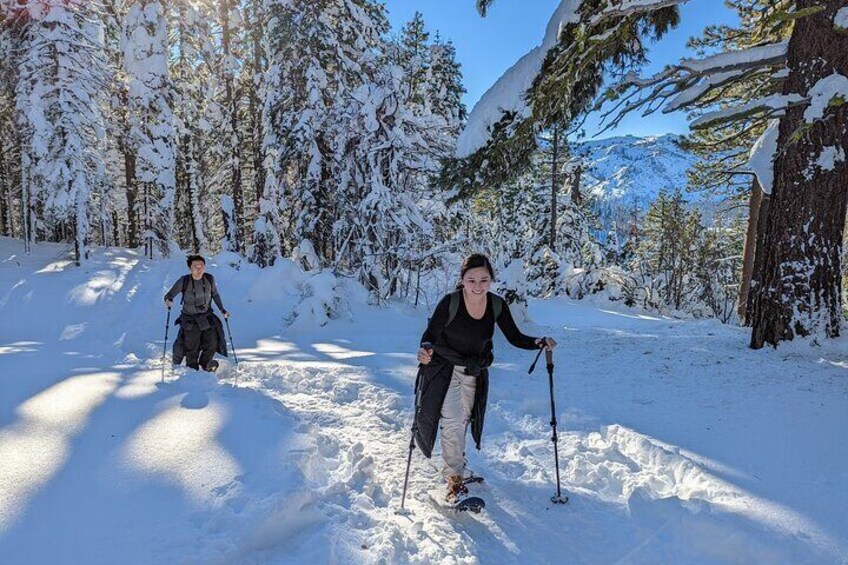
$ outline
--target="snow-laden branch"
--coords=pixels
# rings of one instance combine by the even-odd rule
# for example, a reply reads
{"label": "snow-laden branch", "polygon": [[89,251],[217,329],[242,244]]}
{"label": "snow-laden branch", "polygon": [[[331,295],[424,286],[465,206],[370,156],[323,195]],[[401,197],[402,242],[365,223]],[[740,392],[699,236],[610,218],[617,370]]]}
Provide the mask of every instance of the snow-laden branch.
{"label": "snow-laden branch", "polygon": [[771,118],[782,115],[787,108],[806,102],[810,99],[798,94],[774,94],[743,104],[707,113],[690,123],[690,127],[697,129],[734,120],[751,115],[763,113]]}
{"label": "snow-laden branch", "polygon": [[619,2],[615,2],[593,17],[590,21],[590,25],[594,26],[606,19],[613,18],[622,18],[633,15],[675,6],[680,5],[687,2],[689,0],[620,0]]}
{"label": "snow-laden branch", "polygon": [[579,22],[578,10],[581,0],[563,0],[548,21],[545,35],[541,44],[528,52],[503,74],[483,95],[471,111],[467,123],[458,140],[456,156],[460,158],[468,157],[487,144],[491,136],[492,129],[505,115],[513,113],[523,118],[531,116],[531,110],[526,100],[526,93],[541,70],[543,62],[549,50],[557,44],[563,25]]}
{"label": "snow-laden branch", "polygon": [[786,60],[788,49],[788,40],[783,42],[760,45],[740,50],[725,52],[699,59],[688,59],[681,61],[679,68],[702,74],[769,65],[780,63]]}
{"label": "snow-laden branch", "polygon": [[[714,55],[698,59],[686,59],[648,78],[641,78],[630,72],[615,86],[608,90],[608,95],[597,102],[593,110],[598,110],[611,98],[616,101],[611,108],[602,114],[602,123],[607,122],[603,131],[613,128],[630,112],[641,109],[643,117],[661,108],[664,113],[697,106],[717,90],[768,71],[772,80],[780,80],[785,77],[785,65],[787,56],[788,42],[783,41]],[[742,106],[709,113],[691,124],[695,128],[745,115],[766,109],[773,111],[785,109],[787,105],[801,102],[791,96],[783,100],[769,97]]]}

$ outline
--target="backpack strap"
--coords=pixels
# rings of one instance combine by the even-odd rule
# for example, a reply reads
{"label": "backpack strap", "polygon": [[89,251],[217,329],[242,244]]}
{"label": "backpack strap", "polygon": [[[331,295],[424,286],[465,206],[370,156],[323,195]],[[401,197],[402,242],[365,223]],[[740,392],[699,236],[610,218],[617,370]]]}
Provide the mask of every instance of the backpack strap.
{"label": "backpack strap", "polygon": [[181,300],[181,305],[184,304],[185,298],[185,294],[189,283],[190,275],[184,275],[180,278],[182,279]]}
{"label": "backpack strap", "polygon": [[[448,326],[455,318],[458,312],[460,304],[462,289],[452,292],[450,296],[449,312],[449,316],[445,326]],[[495,321],[497,321],[502,312],[504,303],[502,298],[495,294],[491,293],[492,297],[492,309]]]}
{"label": "backpack strap", "polygon": [[[191,275],[187,274],[182,276],[181,305],[184,304],[185,298],[185,294],[189,283],[191,279]],[[204,273],[202,277],[203,282],[207,282],[211,287],[212,281],[212,276],[206,273]]]}
{"label": "backpack strap", "polygon": [[496,294],[492,294],[492,303],[494,318],[496,322],[499,318],[503,308],[504,303],[502,298]]}
{"label": "backpack strap", "polygon": [[446,326],[450,325],[455,318],[458,312],[459,307],[461,298],[461,289],[455,291],[450,294],[449,315],[448,319],[445,325]]}

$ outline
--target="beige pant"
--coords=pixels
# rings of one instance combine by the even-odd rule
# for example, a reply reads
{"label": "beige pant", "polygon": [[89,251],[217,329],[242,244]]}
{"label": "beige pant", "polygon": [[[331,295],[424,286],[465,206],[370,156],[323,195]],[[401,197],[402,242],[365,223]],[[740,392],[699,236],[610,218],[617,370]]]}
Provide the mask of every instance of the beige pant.
{"label": "beige pant", "polygon": [[455,366],[453,372],[450,384],[441,411],[440,428],[442,456],[445,463],[442,472],[446,479],[453,475],[464,475],[466,466],[465,449],[465,438],[473,407],[476,388],[476,376],[464,374],[464,367]]}

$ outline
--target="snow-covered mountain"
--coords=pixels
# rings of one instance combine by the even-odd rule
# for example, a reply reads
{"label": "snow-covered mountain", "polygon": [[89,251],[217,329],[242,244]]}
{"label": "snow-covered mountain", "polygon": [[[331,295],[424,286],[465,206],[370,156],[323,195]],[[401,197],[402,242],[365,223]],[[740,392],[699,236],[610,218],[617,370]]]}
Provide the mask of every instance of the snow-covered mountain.
{"label": "snow-covered mountain", "polygon": [[679,147],[680,136],[669,134],[668,135],[647,137],[624,136],[580,143],[578,150],[590,163],[583,185],[593,194],[604,200],[626,203],[632,206],[634,202],[644,207],[654,200],[662,188],[671,191],[678,189],[684,190],[687,183],[686,172],[699,158]]}
{"label": "snow-covered mountain", "polygon": [[595,210],[601,222],[601,232],[605,234],[612,230],[618,218],[620,230],[626,224],[634,209],[642,212],[648,208],[662,189],[671,192],[680,189],[689,201],[708,208],[709,204],[699,194],[686,194],[687,170],[698,161],[697,157],[679,146],[680,135],[668,135],[647,137],[625,136],[583,142],[577,145],[575,153],[583,157],[587,166],[581,184],[584,194],[591,195],[595,201]]}

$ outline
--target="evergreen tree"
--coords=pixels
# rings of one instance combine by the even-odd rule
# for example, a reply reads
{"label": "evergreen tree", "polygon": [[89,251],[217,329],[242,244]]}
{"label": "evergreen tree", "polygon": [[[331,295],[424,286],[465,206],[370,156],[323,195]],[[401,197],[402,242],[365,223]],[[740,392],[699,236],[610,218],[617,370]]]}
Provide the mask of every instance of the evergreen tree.
{"label": "evergreen tree", "polygon": [[448,129],[455,136],[459,133],[459,129],[467,116],[467,110],[461,100],[466,91],[462,83],[461,65],[456,61],[456,50],[451,41],[443,41],[437,33],[434,43],[429,47],[430,55],[430,64],[427,74],[426,84],[427,88],[427,106],[430,111],[444,120]]}
{"label": "evergreen tree", "polygon": [[23,199],[29,209],[29,222],[38,214],[39,222],[30,226],[30,238],[38,237],[73,242],[77,264],[87,258],[90,241],[91,214],[102,189],[102,151],[103,123],[100,111],[100,88],[104,81],[104,64],[99,34],[97,3],[73,4],[56,0],[42,3],[28,11],[29,17],[22,33],[16,100],[18,119],[22,135]]}
{"label": "evergreen tree", "polygon": [[269,48],[269,64],[277,67],[273,75],[279,87],[276,107],[271,111],[272,123],[268,124],[279,147],[275,175],[283,188],[288,217],[281,219],[287,227],[286,239],[289,247],[298,247],[301,241],[309,240],[318,256],[327,264],[335,262],[334,226],[338,218],[338,165],[350,146],[347,139],[359,133],[345,127],[345,118],[355,114],[345,107],[352,99],[351,92],[371,79],[382,37],[388,27],[383,6],[371,0],[271,1],[269,6],[269,14],[277,31]]}
{"label": "evergreen tree", "polygon": [[678,190],[670,195],[663,190],[646,213],[640,236],[641,244],[637,252],[637,261],[641,263],[639,270],[650,278],[651,295],[675,310],[681,310],[689,301],[693,289],[688,276],[695,263],[695,254],[702,232],[700,212],[687,210],[681,192]]}
{"label": "evergreen tree", "polygon": [[[254,202],[253,210],[255,217],[252,236],[247,236],[251,242],[248,252],[249,259],[263,266],[272,264],[280,253],[277,223],[269,215],[268,205],[263,198],[267,179],[266,153],[264,148],[265,128],[263,101],[268,94],[264,81],[268,71],[265,35],[267,28],[267,13],[263,0],[245,0],[242,12],[245,18],[245,55],[242,83],[242,88],[246,91],[247,103],[247,117],[242,121],[247,130],[242,138],[245,142],[245,164],[249,166],[251,197],[244,200]],[[246,219],[251,215],[245,213]]]}
{"label": "evergreen tree", "polygon": [[210,199],[209,178],[213,169],[219,162],[220,130],[212,125],[211,117],[215,77],[211,70],[217,59],[215,49],[211,39],[213,35],[211,22],[215,22],[216,8],[211,1],[193,2],[182,0],[173,4],[169,13],[171,55],[170,66],[173,88],[175,134],[176,138],[175,207],[177,239],[181,247],[201,252],[208,248],[206,213],[202,203]]}
{"label": "evergreen tree", "polygon": [[17,56],[15,46],[18,41],[22,25],[20,11],[12,10],[10,5],[0,4],[0,234],[11,237],[24,237],[21,228],[21,212],[19,205],[21,196],[19,192],[21,180],[20,162],[21,164],[19,131],[16,124],[15,103],[15,90],[14,86],[17,82]]}
{"label": "evergreen tree", "polygon": [[215,187],[212,194],[228,195],[232,199],[235,227],[234,231],[225,230],[224,248],[241,253],[245,253],[246,243],[246,220],[242,171],[243,163],[243,133],[240,121],[240,97],[237,91],[237,78],[244,57],[242,39],[238,32],[243,18],[240,8],[234,0],[218,0],[218,22],[221,36],[219,69],[218,78],[220,91],[217,97],[218,113],[216,127],[220,137],[220,142],[216,147],[219,158],[219,166],[213,176]]}
{"label": "evergreen tree", "polygon": [[156,246],[164,256],[169,253],[169,244],[173,239],[175,176],[175,143],[174,120],[171,105],[168,65],[167,21],[161,0],[141,0],[129,9],[124,25],[125,70],[129,83],[128,97],[129,119],[132,129],[132,142],[136,153],[135,173],[139,196],[136,204],[139,217],[143,219],[143,237],[146,255],[152,258]]}
{"label": "evergreen tree", "polygon": [[404,86],[406,90],[406,100],[417,113],[430,112],[428,90],[431,86],[428,80],[432,63],[431,58],[431,52],[428,44],[429,33],[425,31],[425,25],[422,14],[416,11],[412,19],[402,28],[396,55],[397,62],[402,68]]}
{"label": "evergreen tree", "polygon": [[261,142],[258,146],[257,153],[262,159],[261,167],[256,168],[262,171],[262,179],[261,192],[258,196],[258,215],[254,225],[253,246],[249,259],[261,266],[271,265],[286,251],[279,235],[283,232],[279,212],[289,206],[281,199],[280,188],[286,177],[285,165],[279,150],[279,140],[277,134],[285,123],[286,101],[290,91],[284,84],[283,71],[287,69],[284,61],[272,59],[280,56],[279,50],[283,46],[274,39],[283,36],[286,32],[288,19],[281,19],[280,7],[272,4],[266,13],[263,9],[263,51],[269,55],[269,67],[265,73],[260,87],[259,96],[262,101],[261,114]]}

